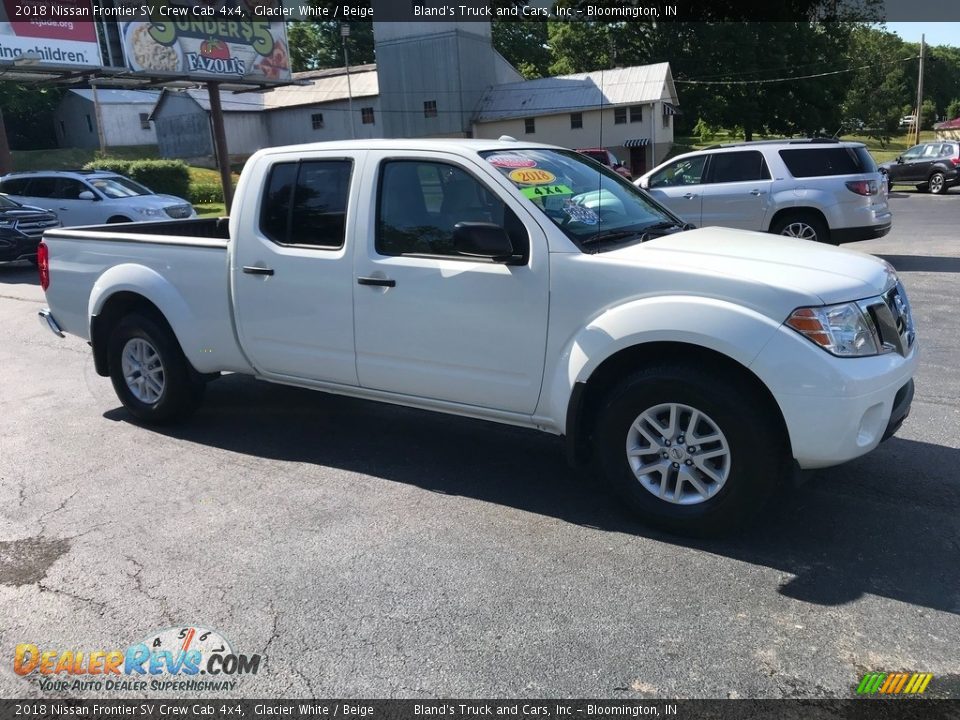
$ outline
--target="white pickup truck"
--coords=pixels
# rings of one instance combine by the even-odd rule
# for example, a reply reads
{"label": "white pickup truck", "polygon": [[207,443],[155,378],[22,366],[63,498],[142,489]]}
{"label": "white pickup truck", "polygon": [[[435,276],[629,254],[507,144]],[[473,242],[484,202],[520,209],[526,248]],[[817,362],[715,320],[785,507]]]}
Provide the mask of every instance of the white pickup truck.
{"label": "white pickup truck", "polygon": [[678,532],[711,533],[736,526],[770,496],[778,481],[798,468],[832,467],[868,452],[896,430],[909,412],[918,350],[907,296],[891,265],[872,256],[810,242],[723,228],[691,229],[631,183],[570,150],[501,139],[342,142],[266,149],[249,158],[239,183],[234,215],[227,218],[48,230],[37,258],[49,308],[41,311],[43,325],[90,341],[97,373],[109,377],[130,414],[146,422],[172,421],[196,409],[206,381],[223,372],[245,373],[265,380],[521,426],[565,436],[571,460],[597,467],[647,522]]}

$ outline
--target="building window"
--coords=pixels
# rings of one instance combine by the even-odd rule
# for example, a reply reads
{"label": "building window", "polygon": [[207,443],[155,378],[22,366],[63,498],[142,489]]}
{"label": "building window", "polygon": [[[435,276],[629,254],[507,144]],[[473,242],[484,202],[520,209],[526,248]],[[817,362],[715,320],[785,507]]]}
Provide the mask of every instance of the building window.
{"label": "building window", "polygon": [[575,113],[570,113],[570,125],[571,129],[581,129],[583,126],[583,120],[582,113],[579,112]]}
{"label": "building window", "polygon": [[140,125],[142,130],[149,130],[150,128],[149,113],[139,113]]}
{"label": "building window", "polygon": [[630,106],[629,110],[630,122],[633,123],[638,122],[642,122],[642,106],[637,105],[633,106]]}
{"label": "building window", "polygon": [[61,137],[65,137],[65,124],[63,120],[59,120],[59,125],[60,133]]}
{"label": "building window", "polygon": [[614,109],[614,124],[625,124],[627,121],[627,109],[622,107]]}
{"label": "building window", "polygon": [[374,107],[366,107],[361,109],[361,114],[362,124],[375,124],[374,111]]}
{"label": "building window", "polygon": [[670,115],[665,113],[662,118],[662,124],[663,128],[669,128],[670,126]]}
{"label": "building window", "polygon": [[318,130],[324,128],[324,119],[322,113],[312,113],[311,116],[311,124],[313,130]]}
{"label": "building window", "polygon": [[531,134],[535,133],[535,118],[526,118],[524,121],[524,129],[526,134]]}
{"label": "building window", "polygon": [[437,117],[437,104],[435,100],[429,100],[423,102],[424,112],[424,118],[430,118]]}
{"label": "building window", "polygon": [[91,118],[92,117],[88,114],[85,115],[87,125],[88,127],[88,132],[92,133],[94,131],[93,124]]}

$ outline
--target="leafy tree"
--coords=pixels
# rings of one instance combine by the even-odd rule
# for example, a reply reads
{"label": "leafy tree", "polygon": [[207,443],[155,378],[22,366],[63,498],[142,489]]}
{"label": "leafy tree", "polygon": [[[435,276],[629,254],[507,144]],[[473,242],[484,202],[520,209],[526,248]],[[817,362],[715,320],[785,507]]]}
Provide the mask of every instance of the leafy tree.
{"label": "leafy tree", "polygon": [[[340,34],[341,23],[334,21],[292,21],[287,24],[287,31],[292,71],[298,71],[340,67],[344,66],[343,41]],[[374,62],[374,47],[373,24],[369,21],[350,22],[350,36],[345,38],[351,66]]]}
{"label": "leafy tree", "polygon": [[937,109],[932,99],[925,99],[922,104],[920,115],[920,127],[923,129],[931,129],[937,118]]}
{"label": "leafy tree", "polygon": [[50,86],[28,86],[13,82],[0,82],[0,100],[7,137],[10,147],[17,150],[42,149],[56,147],[56,136],[54,130],[53,113],[64,93],[62,88]]}
{"label": "leafy tree", "polygon": [[946,112],[946,116],[947,120],[951,120],[960,117],[960,98],[955,98],[947,105]]}
{"label": "leafy tree", "polygon": [[551,57],[548,45],[548,28],[546,22],[493,21],[492,26],[492,36],[495,49],[509,61],[526,79],[534,79],[548,75]]}
{"label": "leafy tree", "polygon": [[895,34],[871,27],[860,27],[853,30],[847,62],[860,68],[847,76],[848,87],[843,105],[845,116],[861,119],[866,125],[868,135],[886,143],[897,130],[900,117],[913,113],[913,104],[903,105],[911,97],[907,71],[913,62],[904,60],[912,55],[912,49]]}

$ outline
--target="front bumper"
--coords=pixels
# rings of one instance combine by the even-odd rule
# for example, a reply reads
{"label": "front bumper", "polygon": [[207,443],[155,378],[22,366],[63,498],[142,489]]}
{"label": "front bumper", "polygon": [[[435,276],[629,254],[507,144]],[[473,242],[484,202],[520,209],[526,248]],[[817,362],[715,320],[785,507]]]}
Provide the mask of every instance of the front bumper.
{"label": "front bumper", "polygon": [[40,236],[32,237],[16,233],[11,233],[0,237],[0,261],[13,261],[37,257],[37,248],[41,239]]}
{"label": "front bumper", "polygon": [[814,469],[838,465],[870,452],[881,442],[895,433],[909,413],[914,391],[913,377],[918,361],[918,345],[916,340],[905,357],[895,353],[863,358],[837,358],[792,331],[780,329],[750,367],[768,387],[779,405],[787,428],[794,457],[801,469]]}

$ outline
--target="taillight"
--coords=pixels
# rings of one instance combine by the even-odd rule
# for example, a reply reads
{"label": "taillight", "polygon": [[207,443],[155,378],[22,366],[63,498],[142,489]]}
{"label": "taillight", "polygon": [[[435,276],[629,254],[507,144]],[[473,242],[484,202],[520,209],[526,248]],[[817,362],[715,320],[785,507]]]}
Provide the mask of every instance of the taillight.
{"label": "taillight", "polygon": [[861,180],[859,181],[849,181],[845,183],[847,188],[853,192],[863,196],[867,196],[877,194],[878,188],[876,181],[872,180]]}
{"label": "taillight", "polygon": [[44,242],[40,242],[37,249],[37,263],[39,272],[41,288],[45,291],[48,289],[50,283],[49,264],[49,252],[48,247]]}
{"label": "taillight", "polygon": [[958,157],[954,157],[950,158],[950,162],[956,167],[960,167],[960,156],[956,156]]}

